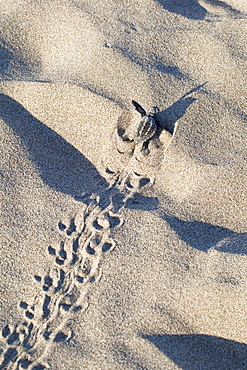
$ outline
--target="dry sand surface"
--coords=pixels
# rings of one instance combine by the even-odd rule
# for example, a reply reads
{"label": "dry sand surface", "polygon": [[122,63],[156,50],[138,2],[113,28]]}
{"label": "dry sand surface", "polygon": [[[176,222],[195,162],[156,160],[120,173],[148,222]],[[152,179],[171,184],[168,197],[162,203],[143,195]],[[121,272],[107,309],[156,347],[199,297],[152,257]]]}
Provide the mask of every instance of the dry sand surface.
{"label": "dry sand surface", "polygon": [[[0,281],[0,369],[67,370],[164,370],[168,369],[199,370],[247,370],[247,106],[246,102],[247,88],[247,2],[241,0],[2,0],[0,4],[1,16],[0,72],[1,184]],[[133,98],[148,111],[154,105],[161,110],[154,116],[158,129],[152,138],[142,145],[131,140],[135,124],[141,117],[131,103]]]}

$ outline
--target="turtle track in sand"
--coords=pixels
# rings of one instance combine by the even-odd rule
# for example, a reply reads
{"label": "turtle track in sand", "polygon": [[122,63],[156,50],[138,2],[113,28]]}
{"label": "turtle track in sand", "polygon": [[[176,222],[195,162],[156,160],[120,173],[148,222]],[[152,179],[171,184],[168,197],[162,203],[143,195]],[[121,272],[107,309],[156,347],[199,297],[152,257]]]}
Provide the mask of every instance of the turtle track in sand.
{"label": "turtle track in sand", "polygon": [[47,251],[54,259],[54,268],[44,277],[35,275],[34,279],[41,288],[41,294],[35,298],[31,304],[24,301],[20,301],[20,307],[23,311],[23,321],[12,327],[8,324],[1,330],[0,353],[0,369],[12,370],[23,369],[42,370],[50,368],[46,358],[50,348],[54,343],[65,342],[71,340],[72,332],[66,325],[75,312],[85,312],[89,304],[89,288],[95,283],[99,281],[102,273],[103,258],[115,248],[115,243],[111,236],[111,230],[122,225],[123,221],[118,213],[120,209],[125,207],[127,200],[140,191],[142,187],[150,183],[150,179],[137,174],[127,166],[124,171],[113,172],[107,169],[106,174],[109,178],[109,187],[99,194],[84,194],[81,199],[83,206],[78,213],[71,218],[68,224],[59,221],[57,227],[62,239],[58,246],[48,246]]}

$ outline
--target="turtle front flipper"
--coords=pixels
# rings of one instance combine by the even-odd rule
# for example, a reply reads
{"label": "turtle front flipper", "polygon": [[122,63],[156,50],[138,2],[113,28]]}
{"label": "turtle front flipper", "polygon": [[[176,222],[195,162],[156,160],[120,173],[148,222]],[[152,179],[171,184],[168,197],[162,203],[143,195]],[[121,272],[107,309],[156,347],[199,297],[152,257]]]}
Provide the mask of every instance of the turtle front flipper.
{"label": "turtle front flipper", "polygon": [[144,116],[146,116],[146,112],[139,103],[135,102],[137,101],[132,100],[132,103],[137,111],[141,114],[142,118]]}

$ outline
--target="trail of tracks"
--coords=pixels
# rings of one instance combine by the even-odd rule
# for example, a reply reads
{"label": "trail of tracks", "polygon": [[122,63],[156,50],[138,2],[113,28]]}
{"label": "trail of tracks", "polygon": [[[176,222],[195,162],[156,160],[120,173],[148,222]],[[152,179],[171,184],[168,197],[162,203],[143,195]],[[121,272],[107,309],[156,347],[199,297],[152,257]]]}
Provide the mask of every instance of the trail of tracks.
{"label": "trail of tracks", "polygon": [[62,222],[58,222],[58,231],[64,237],[57,249],[49,245],[47,250],[54,258],[54,269],[44,277],[34,276],[35,280],[40,284],[42,291],[40,295],[34,299],[33,303],[29,305],[25,302],[20,302],[20,306],[23,310],[24,318],[23,322],[13,327],[6,325],[2,330],[0,362],[0,369],[12,370],[21,369],[43,370],[48,369],[49,365],[45,359],[49,350],[54,343],[69,341],[72,334],[66,326],[67,322],[75,312],[87,310],[89,299],[88,295],[89,287],[101,279],[103,258],[115,248],[115,243],[111,236],[111,230],[122,225],[123,221],[119,215],[120,208],[125,207],[126,201],[138,191],[142,185],[151,181],[127,169],[125,171],[114,173],[107,171],[110,181],[110,186],[99,194],[85,194],[82,199],[83,207],[70,221],[67,226]]}

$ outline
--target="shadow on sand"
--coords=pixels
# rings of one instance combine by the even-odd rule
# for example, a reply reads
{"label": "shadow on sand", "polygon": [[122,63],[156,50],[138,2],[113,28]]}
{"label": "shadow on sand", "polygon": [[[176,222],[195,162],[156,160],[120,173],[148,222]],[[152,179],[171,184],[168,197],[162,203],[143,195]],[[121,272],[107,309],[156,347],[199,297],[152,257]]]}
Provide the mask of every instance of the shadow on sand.
{"label": "shadow on sand", "polygon": [[162,129],[164,129],[173,134],[175,129],[175,124],[185,113],[187,109],[196,99],[192,97],[183,97],[185,98],[181,98],[169,107],[163,111],[158,113],[157,115],[157,119],[160,123],[162,127]]}
{"label": "shadow on sand", "polygon": [[[169,224],[169,225],[186,244],[200,251],[207,252],[211,247],[215,247],[220,252],[243,255],[247,255],[247,233],[237,233],[227,228],[195,220],[196,221],[186,221],[174,216],[170,216],[161,212],[160,217]],[[145,197],[140,194],[135,194],[134,197],[129,199],[126,205],[128,209],[136,209],[148,211],[153,211],[158,209],[159,201],[157,197]]]}
{"label": "shadow on sand", "polygon": [[[85,158],[86,157],[54,131],[32,116],[23,106],[13,99],[6,95],[0,93],[0,116],[4,121],[19,137],[29,152],[40,171],[41,178],[49,186],[63,193],[68,194],[79,201],[85,202],[87,200],[80,196],[85,192],[90,195],[94,192],[101,195],[100,207],[105,208],[112,200],[116,213],[123,205],[123,194],[117,192],[112,199],[112,193],[105,178],[101,176],[93,164]],[[247,254],[246,249],[238,248],[239,243],[236,238],[240,238],[240,243],[246,234],[238,234],[229,229],[198,221],[184,221],[176,217],[172,217],[163,213],[160,215],[178,235],[183,240],[192,247],[205,252],[210,248],[226,238],[234,238],[217,249],[221,251],[230,253]],[[136,209],[148,211],[153,211],[158,209],[159,201],[157,197],[148,197],[144,196],[140,193],[136,193],[125,205],[128,209]],[[170,119],[170,129],[175,123],[177,118],[182,116],[188,106],[193,101],[189,101],[184,97],[160,114],[166,114]],[[180,110],[176,111],[177,104],[180,104]]]}
{"label": "shadow on sand", "polygon": [[63,193],[69,194],[74,197],[79,196],[84,192],[93,192],[97,189],[102,189],[108,186],[107,181],[100,175],[95,167],[86,159],[84,155],[75,148],[54,131],[38,120],[33,116],[19,103],[10,97],[4,94],[0,94],[0,116],[7,125],[13,129],[27,149],[39,169],[42,180],[48,185]]}
{"label": "shadow on sand", "polygon": [[[102,209],[112,202],[116,212],[123,206],[124,195],[116,189],[114,197],[108,183],[91,162],[80,152],[54,131],[38,120],[33,116],[20,104],[10,97],[4,94],[0,94],[0,116],[3,120],[18,136],[27,149],[32,158],[39,169],[42,180],[49,186],[61,192],[74,197],[76,201],[90,202],[90,195],[93,193],[100,194],[100,206]],[[146,197],[139,194],[135,194],[132,200],[125,204],[126,208],[133,208],[149,210],[157,209],[158,204],[158,199],[154,197]],[[84,192],[87,195],[83,196]]]}
{"label": "shadow on sand", "polygon": [[142,335],[142,337],[152,343],[162,352],[178,365],[182,370],[224,370],[228,369],[235,370],[242,370],[247,368],[247,345],[245,344],[215,336],[195,334],[193,335]]}
{"label": "shadow on sand", "polygon": [[162,7],[170,12],[178,14],[190,19],[197,20],[203,20],[207,14],[207,10],[202,6],[201,6],[197,0],[172,0],[174,1],[166,0],[155,0],[160,3]]}
{"label": "shadow on sand", "polygon": [[189,95],[203,88],[207,83],[207,82],[204,83],[200,85],[199,85],[185,93],[185,94],[174,103],[170,106],[157,114],[156,116],[157,120],[160,124],[161,127],[169,132],[173,135],[174,134],[175,126],[176,122],[185,115],[187,108],[197,99],[190,96]]}
{"label": "shadow on sand", "polygon": [[[198,0],[156,0],[163,8],[172,13],[178,14],[183,16],[189,19],[196,20],[206,20],[206,16],[208,15],[208,11],[200,4]],[[229,15],[237,19],[246,18],[246,14],[236,9],[232,6],[221,0],[203,0],[208,4],[216,8],[225,10]]]}
{"label": "shadow on sand", "polygon": [[[28,54],[24,50],[20,50],[15,48],[2,39],[0,41],[0,77],[5,80],[20,80],[35,81],[35,77],[40,71],[40,60],[36,54],[33,61],[29,60],[25,54]],[[31,54],[34,55],[34,53]]]}
{"label": "shadow on sand", "polygon": [[[211,224],[198,221],[185,221],[180,219],[176,217],[171,217],[165,214],[161,216],[178,235],[182,240],[192,247],[205,252],[210,248],[214,246],[224,239],[233,237],[242,234],[238,234],[231,230],[223,227],[217,226]],[[234,249],[233,247],[231,253],[234,253]]]}

